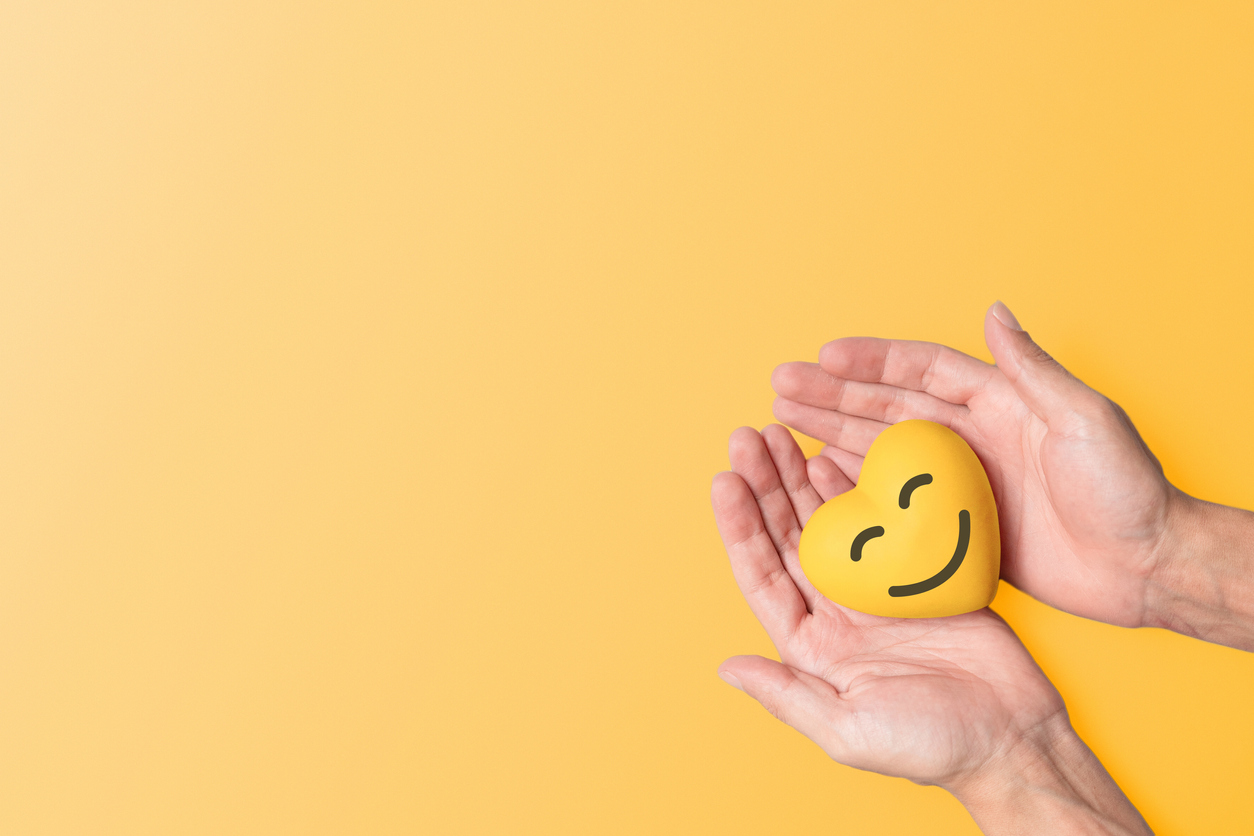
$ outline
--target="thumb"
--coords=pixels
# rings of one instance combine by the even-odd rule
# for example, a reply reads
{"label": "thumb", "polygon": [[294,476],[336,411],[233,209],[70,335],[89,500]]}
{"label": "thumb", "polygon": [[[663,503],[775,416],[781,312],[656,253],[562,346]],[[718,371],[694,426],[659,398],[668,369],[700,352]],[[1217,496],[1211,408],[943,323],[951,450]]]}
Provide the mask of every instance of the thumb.
{"label": "thumb", "polygon": [[836,748],[841,743],[835,723],[844,719],[847,710],[835,688],[823,680],[762,656],[737,656],[726,660],[719,668],[719,676],[732,685],[744,691],[757,700],[775,717],[796,729],[819,745],[832,757],[837,757]]}
{"label": "thumb", "polygon": [[1076,412],[1092,392],[1089,387],[1072,375],[1033,341],[1004,303],[998,301],[987,311],[985,319],[985,339],[997,365],[1010,382],[1018,395],[1037,417],[1051,424]]}

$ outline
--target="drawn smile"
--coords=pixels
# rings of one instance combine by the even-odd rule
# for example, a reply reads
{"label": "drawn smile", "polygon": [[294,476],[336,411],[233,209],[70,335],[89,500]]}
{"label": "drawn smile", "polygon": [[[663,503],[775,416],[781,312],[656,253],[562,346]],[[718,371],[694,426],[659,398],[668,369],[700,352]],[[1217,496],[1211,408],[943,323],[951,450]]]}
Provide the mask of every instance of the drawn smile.
{"label": "drawn smile", "polygon": [[958,541],[952,558],[941,570],[931,577],[915,583],[890,587],[888,592],[891,597],[905,597],[920,594],[936,588],[951,578],[961,565],[968,551],[971,530],[970,513],[966,510],[961,510],[958,515],[959,525]]}

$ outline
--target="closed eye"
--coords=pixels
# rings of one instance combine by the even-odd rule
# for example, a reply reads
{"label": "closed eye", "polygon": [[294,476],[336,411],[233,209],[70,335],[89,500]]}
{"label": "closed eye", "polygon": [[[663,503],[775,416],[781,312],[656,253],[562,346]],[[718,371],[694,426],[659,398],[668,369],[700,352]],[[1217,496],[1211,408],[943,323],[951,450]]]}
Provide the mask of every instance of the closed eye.
{"label": "closed eye", "polygon": [[866,542],[872,539],[885,535],[885,529],[881,526],[874,526],[861,531],[854,539],[851,548],[851,557],[852,561],[857,562],[861,560],[862,556],[862,550]]}
{"label": "closed eye", "polygon": [[906,510],[909,507],[911,495],[915,489],[932,483],[933,477],[929,474],[924,473],[913,477],[906,481],[901,489],[899,497],[899,507]]}

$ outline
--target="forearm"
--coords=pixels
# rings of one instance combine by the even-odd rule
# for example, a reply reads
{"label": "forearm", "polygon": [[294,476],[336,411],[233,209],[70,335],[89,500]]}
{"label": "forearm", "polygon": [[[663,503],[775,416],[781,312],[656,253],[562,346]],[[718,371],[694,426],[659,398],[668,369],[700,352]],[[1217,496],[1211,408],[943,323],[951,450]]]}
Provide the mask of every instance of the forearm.
{"label": "forearm", "polygon": [[1161,555],[1147,585],[1145,625],[1163,627],[1206,640],[1254,652],[1254,513],[1198,500],[1179,493],[1170,512],[1168,533],[1163,542]]}
{"label": "forearm", "polygon": [[1071,728],[1064,714],[1045,726],[1025,735],[979,774],[949,788],[988,836],[1015,834],[1120,834],[1151,834],[1149,827],[1091,751]]}

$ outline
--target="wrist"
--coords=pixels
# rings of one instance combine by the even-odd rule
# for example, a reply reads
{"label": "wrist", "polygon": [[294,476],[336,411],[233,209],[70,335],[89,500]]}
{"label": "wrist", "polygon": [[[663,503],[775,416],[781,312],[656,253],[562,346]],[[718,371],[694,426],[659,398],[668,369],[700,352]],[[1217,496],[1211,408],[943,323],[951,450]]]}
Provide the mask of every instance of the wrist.
{"label": "wrist", "polygon": [[1190,576],[1195,572],[1194,561],[1190,558],[1205,549],[1207,504],[1169,486],[1170,494],[1163,528],[1153,556],[1152,568],[1146,582],[1142,626],[1167,628],[1180,632],[1189,632],[1180,616],[1180,610],[1188,589],[1194,585]]}
{"label": "wrist", "polygon": [[1164,627],[1180,633],[1247,650],[1254,650],[1254,513],[1199,500],[1174,489],[1174,493],[1158,554],[1146,587],[1144,626]]}
{"label": "wrist", "polygon": [[1064,711],[1043,723],[1020,734],[978,770],[945,786],[962,803],[985,834],[1038,833],[1081,834],[1150,834],[1147,824],[1070,725]]}

